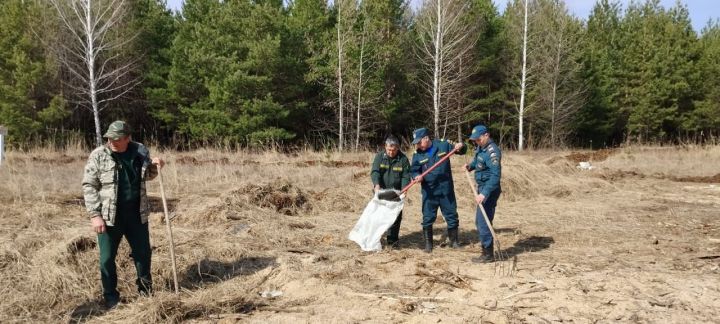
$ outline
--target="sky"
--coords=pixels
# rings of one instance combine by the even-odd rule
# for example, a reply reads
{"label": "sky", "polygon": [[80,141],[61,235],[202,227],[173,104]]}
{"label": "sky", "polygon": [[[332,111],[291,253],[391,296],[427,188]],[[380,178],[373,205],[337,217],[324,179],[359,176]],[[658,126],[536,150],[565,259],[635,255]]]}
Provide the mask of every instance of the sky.
{"label": "sky", "polygon": [[[720,17],[720,1],[716,0],[680,0],[688,7],[693,27],[699,33],[702,29],[711,18],[716,19]],[[596,1],[597,0],[565,0],[570,12],[583,19],[587,19]],[[182,5],[183,0],[166,0],[168,7],[174,10],[180,10]],[[508,0],[493,0],[501,12],[504,9]],[[666,8],[672,7],[677,0],[660,0],[661,4]],[[411,0],[413,7],[418,6],[422,0]],[[631,0],[620,0],[621,3],[626,4]]]}

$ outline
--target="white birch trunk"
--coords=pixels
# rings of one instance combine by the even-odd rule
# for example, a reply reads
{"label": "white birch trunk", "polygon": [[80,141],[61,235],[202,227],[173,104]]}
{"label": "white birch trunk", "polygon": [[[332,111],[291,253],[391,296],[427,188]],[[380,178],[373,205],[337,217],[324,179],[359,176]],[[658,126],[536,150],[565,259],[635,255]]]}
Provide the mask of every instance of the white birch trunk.
{"label": "white birch trunk", "polygon": [[441,82],[440,78],[442,74],[442,55],[441,57],[442,39],[443,18],[442,11],[442,0],[437,0],[436,11],[436,23],[437,21],[434,40],[435,53],[434,57],[433,78],[433,123],[434,127],[433,130],[436,137],[439,132],[440,106],[441,90],[440,92]]}
{"label": "white birch trunk", "polygon": [[343,151],[344,135],[343,131],[344,121],[344,109],[342,65],[343,55],[342,48],[343,50],[343,42],[341,34],[341,24],[342,10],[340,7],[340,2],[338,2],[338,10],[337,33],[338,59],[337,78],[338,82],[339,116],[339,128],[338,149],[341,153]]}
{"label": "white birch trunk", "polygon": [[524,117],[525,107],[526,76],[527,72],[527,41],[528,19],[528,1],[526,0],[524,2],[524,13],[523,36],[522,70],[521,73],[521,92],[519,112],[518,116],[519,122],[519,129],[518,150],[522,151],[524,147],[523,121]]}
{"label": "white birch trunk", "polygon": [[363,24],[362,40],[361,41],[360,55],[358,67],[359,71],[358,90],[357,105],[356,128],[355,151],[359,150],[359,145],[361,129],[361,96],[363,85],[362,86],[363,68],[363,59],[365,40],[365,30],[366,24]]}
{"label": "white birch trunk", "polygon": [[53,50],[61,52],[58,56],[58,60],[67,70],[72,77],[79,80],[80,86],[73,84],[67,85],[81,95],[80,103],[92,112],[95,126],[95,137],[97,146],[102,144],[102,134],[100,120],[101,114],[105,103],[121,97],[142,81],[137,77],[128,77],[138,59],[127,62],[117,62],[119,57],[115,51],[133,41],[134,35],[124,39],[113,38],[114,29],[119,26],[124,17],[125,0],[48,0],[58,12],[58,16],[62,27],[68,31],[69,39],[60,41]]}

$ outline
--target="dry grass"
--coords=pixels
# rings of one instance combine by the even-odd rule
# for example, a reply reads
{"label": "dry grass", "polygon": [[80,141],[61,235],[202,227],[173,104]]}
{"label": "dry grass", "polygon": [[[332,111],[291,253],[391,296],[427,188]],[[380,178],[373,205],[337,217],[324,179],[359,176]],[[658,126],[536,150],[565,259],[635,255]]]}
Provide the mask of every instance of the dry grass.
{"label": "dry grass", "polygon": [[691,146],[675,147],[632,147],[619,150],[616,154],[612,155],[606,160],[596,165],[614,170],[630,171],[646,175],[659,175],[683,177],[713,176],[720,173],[720,169],[715,161],[720,161],[720,146],[709,146],[703,147]]}
{"label": "dry grass", "polygon": [[[373,155],[367,152],[350,154],[307,152],[289,155],[271,151],[260,153],[208,150],[189,152],[152,152],[170,162],[163,170],[173,221],[181,294],[171,294],[172,276],[157,182],[148,184],[152,201],[151,236],[153,251],[153,275],[157,292],[153,297],[136,297],[134,272],[127,245],[123,243],[118,257],[119,287],[126,301],[117,309],[106,313],[96,305],[100,292],[97,264],[98,251],[82,206],[80,183],[87,152],[78,148],[62,151],[9,152],[0,170],[0,273],[0,322],[209,322],[241,320],[255,322],[382,322],[491,321],[496,323],[550,321],[711,322],[720,316],[716,303],[720,295],[717,283],[720,237],[717,221],[718,186],[674,181],[674,177],[703,177],[717,175],[718,147],[699,148],[630,148],[611,153],[592,171],[576,170],[572,152],[506,153],[503,163],[503,191],[495,226],[506,254],[518,264],[514,276],[498,276],[492,265],[477,266],[468,261],[477,251],[471,196],[460,167],[467,158],[453,157],[463,248],[452,251],[440,245],[430,257],[421,252],[419,188],[411,189],[401,230],[402,250],[363,254],[346,236],[370,197],[369,164]],[[270,289],[284,292],[280,298],[263,298],[259,293]],[[435,240],[444,241],[444,224],[439,216]]]}

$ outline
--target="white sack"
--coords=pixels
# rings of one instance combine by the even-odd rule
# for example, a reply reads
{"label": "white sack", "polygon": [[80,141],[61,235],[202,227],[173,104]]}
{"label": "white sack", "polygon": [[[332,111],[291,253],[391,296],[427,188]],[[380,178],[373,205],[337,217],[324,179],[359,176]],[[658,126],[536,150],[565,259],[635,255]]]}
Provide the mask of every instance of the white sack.
{"label": "white sack", "polygon": [[382,249],[380,241],[382,236],[392,225],[403,208],[404,203],[404,199],[397,201],[389,201],[379,199],[377,193],[366,207],[358,221],[348,236],[349,239],[357,243],[363,251],[378,251]]}

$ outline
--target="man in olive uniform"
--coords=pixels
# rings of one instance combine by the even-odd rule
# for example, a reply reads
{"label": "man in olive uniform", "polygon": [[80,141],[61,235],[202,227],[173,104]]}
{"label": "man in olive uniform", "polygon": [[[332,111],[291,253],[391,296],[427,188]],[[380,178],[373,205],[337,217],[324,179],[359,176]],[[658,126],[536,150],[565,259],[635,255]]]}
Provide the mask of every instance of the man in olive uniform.
{"label": "man in olive uniform", "polygon": [[436,219],[438,206],[440,208],[447,224],[448,236],[451,248],[459,248],[458,235],[458,229],[459,223],[457,211],[457,206],[450,163],[449,159],[444,162],[424,177],[419,176],[425,171],[452,151],[457,149],[457,154],[464,155],[468,147],[462,143],[454,144],[447,140],[431,139],[428,130],[424,128],[414,130],[412,144],[416,145],[416,151],[412,158],[411,168],[412,178],[421,181],[423,223],[424,251],[430,253],[433,248],[433,224]]}
{"label": "man in olive uniform", "polygon": [[[482,124],[474,127],[469,139],[475,143],[475,154],[473,159],[470,164],[466,164],[465,167],[468,171],[475,171],[475,179],[477,183],[477,193],[475,199],[477,204],[482,205],[490,222],[494,219],[495,210],[501,191],[500,181],[501,175],[501,151],[491,138],[486,127]],[[477,207],[475,220],[479,238],[482,248],[482,256],[472,258],[472,262],[479,263],[491,262],[494,260],[493,243],[493,237],[480,209]]]}
{"label": "man in olive uniform", "polygon": [[116,257],[119,245],[124,235],[130,247],[137,273],[136,283],[140,294],[148,294],[152,293],[151,264],[151,249],[149,237],[148,218],[150,210],[144,181],[154,179],[158,173],[158,165],[161,169],[164,163],[160,158],[151,159],[147,148],[139,143],[130,140],[130,126],[122,121],[114,121],[103,136],[108,139],[106,144],[97,148],[91,153],[85,166],[82,184],[85,203],[93,229],[97,234],[100,257],[100,271],[105,306],[109,308],[115,307],[121,301],[117,288]]}
{"label": "man in olive uniform", "polygon": [[[391,189],[400,190],[409,184],[410,180],[410,164],[405,154],[399,150],[400,144],[398,139],[393,136],[389,136],[385,142],[385,149],[377,154],[374,159],[371,169],[371,179],[376,193],[382,189]],[[396,220],[389,230],[387,237],[387,245],[394,248],[399,248],[399,232],[402,219],[402,213],[401,211]]]}

